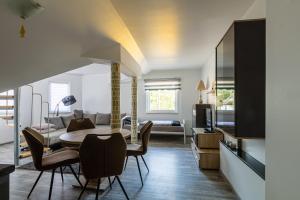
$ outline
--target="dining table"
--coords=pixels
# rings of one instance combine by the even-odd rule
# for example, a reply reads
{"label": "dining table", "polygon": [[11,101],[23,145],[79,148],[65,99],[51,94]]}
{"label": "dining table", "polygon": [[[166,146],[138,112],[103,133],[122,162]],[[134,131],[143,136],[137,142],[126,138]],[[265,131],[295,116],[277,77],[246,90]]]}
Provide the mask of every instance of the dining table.
{"label": "dining table", "polygon": [[66,146],[70,145],[74,146],[76,145],[80,146],[84,139],[88,134],[96,134],[100,136],[108,136],[114,133],[121,133],[125,139],[128,139],[130,137],[131,133],[131,131],[126,129],[119,129],[121,128],[114,129],[104,126],[106,127],[96,127],[98,128],[80,130],[69,132],[63,133],[59,138],[62,143]]}
{"label": "dining table", "polygon": [[[59,138],[63,145],[64,146],[74,147],[78,146],[78,148],[83,141],[86,136],[90,134],[95,134],[100,135],[98,136],[102,138],[105,137],[109,137],[109,135],[116,133],[121,133],[124,138],[124,139],[128,139],[131,135],[131,131],[126,129],[116,128],[118,129],[114,129],[104,126],[106,127],[96,127],[98,128],[80,130],[69,132],[63,133]],[[108,188],[109,184],[107,180],[107,179],[102,178],[104,179],[101,179],[100,192],[104,191]],[[98,189],[97,188],[97,180],[90,180],[87,189],[94,190]],[[80,176],[80,181],[84,184],[86,181],[84,177],[85,176]],[[82,186],[79,185],[72,185],[77,188]]]}

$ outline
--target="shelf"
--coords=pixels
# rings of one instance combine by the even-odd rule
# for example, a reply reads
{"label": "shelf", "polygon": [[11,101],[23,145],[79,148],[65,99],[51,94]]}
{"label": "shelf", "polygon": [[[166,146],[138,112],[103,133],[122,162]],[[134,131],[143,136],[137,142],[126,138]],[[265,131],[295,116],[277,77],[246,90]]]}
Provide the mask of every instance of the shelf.
{"label": "shelf", "polygon": [[0,110],[13,110],[14,108],[14,106],[0,106]]}
{"label": "shelf", "polygon": [[14,95],[0,95],[0,100],[13,100],[14,99]]}
{"label": "shelf", "polygon": [[0,116],[0,119],[7,120],[13,120],[14,118],[14,116]]}
{"label": "shelf", "polygon": [[220,141],[220,145],[221,144],[225,147],[237,157],[243,162],[259,176],[264,180],[265,180],[265,165],[247,153],[242,150],[236,150],[232,149],[223,142],[225,141]]}

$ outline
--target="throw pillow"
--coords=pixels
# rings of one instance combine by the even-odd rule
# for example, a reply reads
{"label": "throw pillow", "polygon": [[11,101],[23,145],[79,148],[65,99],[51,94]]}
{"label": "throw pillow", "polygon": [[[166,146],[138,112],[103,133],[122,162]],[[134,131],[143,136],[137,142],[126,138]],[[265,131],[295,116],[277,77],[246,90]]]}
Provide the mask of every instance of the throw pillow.
{"label": "throw pillow", "polygon": [[74,115],[76,119],[82,119],[83,117],[83,110],[74,110]]}
{"label": "throw pillow", "polygon": [[111,115],[110,113],[105,114],[103,113],[97,113],[96,118],[96,125],[110,125]]}
{"label": "throw pillow", "polygon": [[64,124],[61,117],[51,117],[49,118],[45,117],[44,119],[46,123],[54,124],[56,126],[53,128],[57,129],[61,129],[65,128]]}
{"label": "throw pillow", "polygon": [[72,119],[75,119],[75,116],[74,115],[70,115],[68,116],[61,116],[61,117],[63,121],[65,129],[66,128],[68,127]]}
{"label": "throw pillow", "polygon": [[96,122],[96,114],[90,114],[84,113],[83,118],[89,118],[93,123],[94,125]]}

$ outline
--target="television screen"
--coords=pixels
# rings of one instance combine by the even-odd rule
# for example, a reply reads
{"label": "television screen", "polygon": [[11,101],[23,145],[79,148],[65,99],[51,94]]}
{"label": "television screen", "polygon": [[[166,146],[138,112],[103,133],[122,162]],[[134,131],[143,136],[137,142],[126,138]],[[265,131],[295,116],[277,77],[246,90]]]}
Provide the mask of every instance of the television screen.
{"label": "television screen", "polygon": [[206,125],[205,130],[208,132],[213,132],[214,127],[213,122],[213,115],[212,108],[206,108]]}

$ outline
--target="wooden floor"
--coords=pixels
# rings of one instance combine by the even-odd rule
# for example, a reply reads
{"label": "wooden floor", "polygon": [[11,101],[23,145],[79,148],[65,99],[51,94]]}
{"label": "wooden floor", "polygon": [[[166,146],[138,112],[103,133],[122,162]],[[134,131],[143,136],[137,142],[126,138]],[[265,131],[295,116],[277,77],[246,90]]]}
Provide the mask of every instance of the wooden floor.
{"label": "wooden floor", "polygon": [[[218,171],[200,171],[196,165],[191,150],[186,146],[181,144],[181,139],[180,143],[170,142],[153,142],[149,151],[145,158],[150,170],[149,174],[141,161],[140,163],[144,180],[144,187],[141,187],[141,183],[139,177],[135,160],[133,158],[129,159],[127,168],[121,177],[121,179],[130,199],[151,200],[198,200],[238,199],[229,185],[224,179]],[[39,172],[17,169],[11,176],[11,200],[24,200],[31,188]],[[77,199],[80,189],[74,189],[71,185],[77,183],[71,175],[65,175],[65,180],[63,184],[60,175],[56,173],[53,191],[52,200],[72,200]],[[41,179],[35,190],[32,194],[31,199],[42,200],[47,199],[50,181],[50,173],[45,173]],[[120,187],[116,181],[112,190],[109,190],[102,195],[100,199],[125,199]],[[91,191],[86,193],[82,199],[95,199],[95,194]]]}

